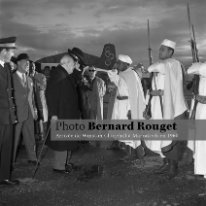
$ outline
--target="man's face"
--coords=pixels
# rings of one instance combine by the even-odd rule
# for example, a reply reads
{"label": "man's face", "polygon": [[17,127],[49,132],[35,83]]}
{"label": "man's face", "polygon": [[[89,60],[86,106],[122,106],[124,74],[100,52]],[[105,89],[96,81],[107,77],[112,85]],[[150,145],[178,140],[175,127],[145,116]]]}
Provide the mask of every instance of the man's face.
{"label": "man's face", "polygon": [[29,70],[29,60],[25,59],[21,59],[23,60],[18,61],[17,65],[18,63],[18,70],[23,73],[27,73]]}
{"label": "man's face", "polygon": [[14,49],[5,49],[3,50],[4,56],[4,61],[6,62],[10,62],[12,56],[14,56]]}
{"label": "man's face", "polygon": [[89,67],[88,71],[88,75],[91,80],[93,80],[94,79],[96,75],[96,71],[94,67]]}
{"label": "man's face", "polygon": [[73,73],[75,67],[75,63],[72,57],[68,56],[64,57],[65,59],[64,60],[64,64],[63,65],[65,69],[66,69],[69,74]]}
{"label": "man's face", "polygon": [[29,72],[31,76],[34,76],[36,71],[36,67],[34,63],[35,62],[30,62],[29,65],[29,69],[30,71]]}
{"label": "man's face", "polygon": [[171,56],[171,51],[168,47],[161,45],[160,49],[159,50],[159,58],[160,60],[164,60],[170,58]]}
{"label": "man's face", "polygon": [[123,62],[119,60],[115,63],[117,64],[117,68],[121,73],[121,71],[125,71],[127,68],[127,63]]}

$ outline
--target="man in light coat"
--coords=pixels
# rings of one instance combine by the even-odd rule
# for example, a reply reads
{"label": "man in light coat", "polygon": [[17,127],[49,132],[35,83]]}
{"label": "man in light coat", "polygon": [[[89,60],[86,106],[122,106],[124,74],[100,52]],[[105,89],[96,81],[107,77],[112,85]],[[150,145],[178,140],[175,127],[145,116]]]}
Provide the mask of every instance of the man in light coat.
{"label": "man in light coat", "polygon": [[[150,104],[151,104],[151,120],[166,120],[181,119],[185,119],[187,109],[187,105],[184,97],[183,86],[183,71],[180,62],[173,58],[172,58],[175,49],[176,43],[167,39],[166,39],[160,44],[159,55],[159,61],[153,64],[148,68],[148,72],[153,73],[152,82],[152,90],[150,93],[152,96]],[[155,173],[162,174],[166,174],[169,179],[174,178],[177,174],[178,162],[182,154],[182,151],[184,147],[184,143],[181,141],[174,142],[170,141],[146,141],[147,146],[152,150],[158,153],[163,157],[165,157],[163,165]]]}
{"label": "man in light coat", "polygon": [[[115,84],[117,88],[112,112],[111,119],[117,120],[138,119],[143,119],[143,112],[145,109],[145,102],[143,90],[140,78],[131,66],[132,62],[131,58],[127,55],[122,55],[122,54],[118,56],[117,66],[116,64],[117,71],[113,70],[112,71],[108,73],[110,80]],[[134,149],[141,148],[141,150],[143,149],[141,146],[141,141],[139,140],[137,141],[123,141],[124,143]],[[108,111],[112,111],[109,108]]]}

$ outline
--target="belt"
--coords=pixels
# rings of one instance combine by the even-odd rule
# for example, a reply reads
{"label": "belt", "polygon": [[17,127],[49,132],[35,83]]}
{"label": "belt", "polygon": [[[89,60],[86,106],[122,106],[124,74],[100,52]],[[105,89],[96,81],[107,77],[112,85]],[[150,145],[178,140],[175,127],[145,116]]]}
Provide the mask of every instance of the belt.
{"label": "belt", "polygon": [[116,98],[119,100],[124,100],[128,99],[128,96],[117,96]]}
{"label": "belt", "polygon": [[195,95],[195,100],[202,104],[206,104],[206,96],[199,95]]}
{"label": "belt", "polygon": [[151,96],[163,96],[164,95],[164,91],[159,89],[160,90],[151,90],[150,93]]}

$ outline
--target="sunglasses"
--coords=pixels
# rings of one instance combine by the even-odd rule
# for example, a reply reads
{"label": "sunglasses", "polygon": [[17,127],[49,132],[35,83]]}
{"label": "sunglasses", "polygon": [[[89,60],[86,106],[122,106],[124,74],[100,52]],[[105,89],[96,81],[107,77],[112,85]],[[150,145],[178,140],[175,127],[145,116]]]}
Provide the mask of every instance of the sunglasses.
{"label": "sunglasses", "polygon": [[89,70],[89,72],[95,72],[97,70]]}

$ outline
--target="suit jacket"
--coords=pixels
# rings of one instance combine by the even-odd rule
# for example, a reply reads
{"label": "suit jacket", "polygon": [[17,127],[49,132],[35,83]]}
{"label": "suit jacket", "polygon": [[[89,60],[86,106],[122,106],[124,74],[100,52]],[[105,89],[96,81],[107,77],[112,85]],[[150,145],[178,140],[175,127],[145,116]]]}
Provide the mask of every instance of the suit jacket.
{"label": "suit jacket", "polygon": [[18,122],[22,122],[28,119],[29,115],[29,111],[30,113],[31,111],[33,118],[35,118],[36,112],[35,105],[34,107],[33,90],[33,83],[30,77],[27,77],[27,83],[28,84],[24,85],[21,79],[16,72],[14,73],[13,74],[13,78],[14,92],[14,96],[17,109],[17,116]]}
{"label": "suit jacket", "polygon": [[0,124],[11,124],[15,122],[16,121],[16,117],[15,113],[16,111],[14,102],[13,97],[12,85],[11,78],[11,74],[10,70],[9,65],[5,64],[3,68],[0,64],[0,115]]}

